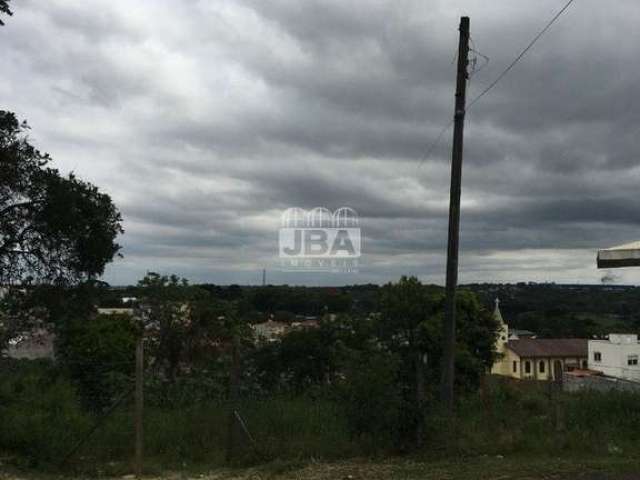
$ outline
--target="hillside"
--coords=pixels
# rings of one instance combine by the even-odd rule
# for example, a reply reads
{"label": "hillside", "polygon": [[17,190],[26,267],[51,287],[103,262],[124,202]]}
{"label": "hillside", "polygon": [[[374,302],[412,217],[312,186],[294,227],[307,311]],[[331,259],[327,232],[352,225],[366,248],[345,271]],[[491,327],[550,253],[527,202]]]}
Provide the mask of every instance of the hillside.
{"label": "hillside", "polygon": [[487,306],[491,306],[495,298],[500,298],[500,306],[503,316],[512,328],[527,329],[535,332],[542,337],[583,337],[600,336],[614,331],[625,332],[637,332],[640,327],[640,288],[632,286],[537,284],[473,284],[465,286],[478,294]]}

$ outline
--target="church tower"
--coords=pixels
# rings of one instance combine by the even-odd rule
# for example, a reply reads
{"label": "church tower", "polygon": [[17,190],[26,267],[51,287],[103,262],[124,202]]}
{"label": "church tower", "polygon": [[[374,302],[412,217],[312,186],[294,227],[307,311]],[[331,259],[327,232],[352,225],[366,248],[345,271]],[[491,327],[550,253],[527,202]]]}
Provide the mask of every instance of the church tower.
{"label": "church tower", "polygon": [[498,323],[498,334],[496,339],[495,350],[497,352],[498,356],[492,368],[491,373],[496,374],[503,374],[503,368],[508,368],[507,362],[503,359],[506,353],[506,347],[509,335],[508,326],[504,321],[499,306],[500,302],[499,298],[495,298],[495,305],[493,314],[494,318]]}

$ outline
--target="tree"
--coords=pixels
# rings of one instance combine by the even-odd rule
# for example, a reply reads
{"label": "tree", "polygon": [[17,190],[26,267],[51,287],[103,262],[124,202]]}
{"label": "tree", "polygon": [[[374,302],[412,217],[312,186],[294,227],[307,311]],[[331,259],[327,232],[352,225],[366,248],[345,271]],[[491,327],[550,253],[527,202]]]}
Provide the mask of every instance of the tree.
{"label": "tree", "polygon": [[188,371],[207,370],[209,364],[222,356],[223,351],[236,339],[241,342],[249,336],[248,327],[242,320],[241,307],[237,302],[220,301],[212,297],[208,291],[189,284],[187,280],[174,275],[168,276],[150,272],[138,284],[139,289],[141,314],[146,332],[148,354],[162,375],[162,401],[169,401],[169,390],[177,383],[179,373]]}
{"label": "tree", "polygon": [[[422,445],[424,425],[425,377],[425,358],[440,358],[441,352],[437,313],[442,309],[443,297],[441,293],[427,290],[417,278],[403,276],[398,283],[384,285],[381,298],[380,337],[392,351],[398,352],[404,360],[405,385],[412,385],[412,388],[406,388],[407,411],[413,418],[407,418],[408,429],[413,431],[417,448]],[[407,393],[413,389],[412,395]]]}
{"label": "tree", "polygon": [[404,404],[401,392],[396,387],[399,368],[398,356],[383,350],[370,348],[365,350],[349,350],[343,364],[343,371],[344,381],[338,380],[336,388],[351,434],[361,440],[369,440],[372,447],[379,449],[393,445],[397,448],[398,436],[402,427],[403,408]]}
{"label": "tree", "polygon": [[94,185],[79,179],[72,173],[64,177],[55,169],[48,166],[51,160],[48,154],[43,154],[29,143],[26,133],[29,127],[25,122],[20,123],[12,112],[0,111],[0,283],[9,284],[30,282],[72,284],[101,275],[105,267],[118,253],[121,247],[115,241],[116,237],[123,232],[120,213],[108,195],[99,191]]}
{"label": "tree", "polygon": [[100,411],[111,405],[114,399],[125,391],[130,384],[134,371],[134,362],[136,342],[140,334],[139,326],[129,315],[123,314],[97,315],[91,318],[77,317],[67,322],[60,328],[57,349],[61,362],[69,371],[73,380],[77,386],[84,405],[91,409]]}
{"label": "tree", "polygon": [[[402,277],[398,283],[385,285],[382,290],[379,339],[390,351],[398,354],[402,360],[399,388],[405,393],[407,435],[413,435],[417,446],[422,444],[426,382],[436,383],[442,355],[441,327],[443,319],[444,291],[440,288],[423,286],[416,277]],[[456,347],[456,388],[477,388],[481,377],[493,363],[495,353],[494,349],[498,326],[491,313],[483,307],[472,292],[460,290],[456,296],[459,330]]]}
{"label": "tree", "polygon": [[334,341],[330,331],[318,327],[318,329],[294,330],[283,337],[281,341],[270,345],[278,351],[276,371],[280,371],[293,390],[300,392],[315,384],[322,384],[334,370],[332,345]]}
{"label": "tree", "polygon": [[468,290],[459,289],[456,295],[456,305],[458,332],[457,336],[455,364],[456,372],[456,387],[461,390],[473,390],[479,387],[481,378],[492,366],[496,357],[495,347],[499,326],[491,311],[485,308],[474,293]]}
{"label": "tree", "polygon": [[[1,14],[5,14],[10,16],[14,14],[13,13],[9,8],[9,4],[10,0],[0,0],[0,12]],[[0,18],[0,26],[4,26],[4,23]]]}
{"label": "tree", "polygon": [[6,348],[7,343],[21,334],[29,332],[37,328],[43,328],[58,333],[68,325],[80,319],[84,321],[94,317],[97,313],[96,305],[100,303],[100,299],[108,289],[108,285],[102,281],[90,280],[74,285],[44,284],[34,285],[24,289],[14,288],[0,300],[0,350]]}
{"label": "tree", "polygon": [[138,284],[142,298],[143,320],[145,328],[150,331],[149,340],[149,353],[161,368],[168,382],[173,384],[180,364],[183,359],[185,348],[189,341],[188,336],[190,321],[190,303],[202,295],[202,291],[189,285],[187,280],[181,279],[174,275],[168,276],[161,275],[150,271]]}
{"label": "tree", "polygon": [[260,342],[252,353],[251,360],[255,369],[262,389],[272,392],[281,390],[300,393],[313,386],[333,384],[337,377],[343,377],[342,371],[347,363],[353,364],[352,357],[357,356],[361,353],[372,351],[371,344],[375,344],[372,322],[365,318],[353,317],[345,314],[341,314],[332,319],[328,316],[323,317],[316,328],[293,329],[274,342]]}

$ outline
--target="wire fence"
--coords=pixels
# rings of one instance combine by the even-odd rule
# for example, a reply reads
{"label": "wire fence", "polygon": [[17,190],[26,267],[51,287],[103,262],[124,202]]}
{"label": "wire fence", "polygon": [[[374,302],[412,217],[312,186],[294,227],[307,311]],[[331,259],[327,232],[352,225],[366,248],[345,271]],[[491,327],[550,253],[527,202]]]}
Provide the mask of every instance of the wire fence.
{"label": "wire fence", "polygon": [[[159,458],[178,464],[196,461],[233,462],[247,455],[262,458],[244,411],[248,408],[253,418],[261,417],[258,396],[252,396],[242,384],[243,375],[239,350],[234,347],[212,363],[214,367],[194,369],[183,362],[173,369],[165,362],[156,362],[152,356],[143,359],[143,341],[139,341],[140,356],[133,355],[131,360],[102,361],[61,358],[54,360],[16,360],[4,359],[0,361],[0,422],[10,417],[14,419],[0,434],[0,448],[12,445],[53,466],[63,469],[85,464],[105,463],[140,473],[144,470],[143,451],[153,460]],[[38,426],[32,422],[18,420],[38,417],[47,424]]]}
{"label": "wire fence", "polygon": [[[250,353],[240,342],[230,341],[220,349],[219,356],[195,366],[184,361],[174,369],[169,362],[155,361],[153,351],[147,351],[143,361],[132,351],[131,360],[98,361],[3,361],[0,365],[0,452],[12,449],[33,460],[65,471],[72,469],[109,474],[156,471],[162,465],[181,468],[202,464],[227,465],[261,462],[281,458],[344,458],[405,449],[398,439],[406,439],[410,409],[396,400],[406,393],[389,388],[386,365],[372,365],[372,358],[361,358],[354,371],[340,373],[337,381],[320,378],[297,391],[256,388],[258,373],[254,367]],[[629,397],[584,396],[574,400],[566,396],[560,382],[511,381],[483,375],[479,394],[461,396],[456,425],[449,424],[430,400],[428,380],[422,434],[427,448],[448,453],[462,448],[517,449],[536,441],[543,447],[578,430],[581,448],[596,448],[602,435],[612,435],[611,425],[640,427],[640,417],[629,415],[637,399],[632,392]],[[343,375],[349,375],[348,389],[337,394],[336,383]],[[89,375],[72,378],[81,367]],[[519,431],[522,438],[512,436]],[[569,395],[584,395],[581,391]]]}

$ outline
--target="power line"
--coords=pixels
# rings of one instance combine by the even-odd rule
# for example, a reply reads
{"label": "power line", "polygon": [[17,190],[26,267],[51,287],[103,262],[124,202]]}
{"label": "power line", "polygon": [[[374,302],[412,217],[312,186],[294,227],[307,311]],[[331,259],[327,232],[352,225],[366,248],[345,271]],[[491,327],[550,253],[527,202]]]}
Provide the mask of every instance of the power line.
{"label": "power line", "polygon": [[569,0],[530,42],[520,53],[503,71],[500,75],[479,94],[468,103],[467,110],[472,107],[472,105],[476,103],[496,85],[524,56],[544,34],[567,9],[575,0]]}
{"label": "power line", "polygon": [[[569,0],[551,19],[544,27],[514,59],[488,86],[468,103],[466,110],[470,108],[499,83],[508,73],[526,54],[553,24],[568,8],[575,0]],[[454,122],[452,118],[440,131],[438,135],[434,139],[428,146],[417,167],[419,169],[433,151],[446,131],[452,126]],[[479,53],[474,48],[474,52]]]}
{"label": "power line", "polygon": [[438,144],[440,140],[445,133],[454,123],[454,119],[451,119],[440,131],[439,133],[430,144],[425,153],[422,157],[417,167],[419,169],[422,165],[428,158]]}

